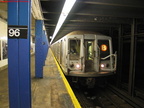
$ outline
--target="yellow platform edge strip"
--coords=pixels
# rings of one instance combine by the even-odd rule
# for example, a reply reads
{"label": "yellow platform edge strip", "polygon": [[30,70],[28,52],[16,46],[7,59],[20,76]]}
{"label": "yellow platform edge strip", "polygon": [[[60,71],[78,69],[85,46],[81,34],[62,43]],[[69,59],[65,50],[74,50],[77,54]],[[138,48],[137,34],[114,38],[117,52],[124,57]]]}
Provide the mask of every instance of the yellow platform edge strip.
{"label": "yellow platform edge strip", "polygon": [[70,86],[62,71],[53,53],[52,50],[50,50],[53,56],[59,71],[62,77],[63,81],[70,96],[75,108],[82,108],[79,103],[74,93],[73,92],[73,91]]}

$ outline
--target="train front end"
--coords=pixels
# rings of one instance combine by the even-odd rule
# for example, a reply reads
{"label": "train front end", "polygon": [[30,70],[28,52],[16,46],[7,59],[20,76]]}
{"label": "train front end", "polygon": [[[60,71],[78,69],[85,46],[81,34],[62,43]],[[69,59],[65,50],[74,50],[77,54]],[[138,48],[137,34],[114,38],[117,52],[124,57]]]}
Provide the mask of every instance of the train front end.
{"label": "train front end", "polygon": [[69,38],[68,39],[68,59],[67,63],[68,69],[68,74],[69,76],[86,77],[97,77],[111,75],[115,73],[116,67],[116,54],[113,54],[112,48],[112,44],[111,37],[100,35],[90,34],[86,34],[84,35],[73,36]]}

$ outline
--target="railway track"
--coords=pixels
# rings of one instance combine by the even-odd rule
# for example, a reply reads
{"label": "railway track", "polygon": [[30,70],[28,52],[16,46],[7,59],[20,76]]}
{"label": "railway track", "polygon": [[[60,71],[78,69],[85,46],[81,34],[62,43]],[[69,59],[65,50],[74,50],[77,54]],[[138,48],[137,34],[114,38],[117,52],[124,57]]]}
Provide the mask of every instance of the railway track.
{"label": "railway track", "polygon": [[93,102],[91,97],[87,95],[89,94],[86,94],[89,92],[85,92],[83,91],[78,89],[74,89],[74,92],[78,100],[82,107],[83,108],[102,108],[97,105],[95,105],[97,104]]}
{"label": "railway track", "polygon": [[97,87],[93,89],[87,89],[87,90],[80,87],[78,88],[80,89],[75,89],[75,88],[73,89],[76,96],[82,107],[83,108],[135,108],[132,106],[123,99],[121,98],[113,92],[106,88],[101,88]]}
{"label": "railway track", "polygon": [[129,104],[123,99],[121,98],[117,95],[109,90],[105,90],[101,92],[99,98],[98,99],[102,106],[102,108],[135,108],[133,107]]}

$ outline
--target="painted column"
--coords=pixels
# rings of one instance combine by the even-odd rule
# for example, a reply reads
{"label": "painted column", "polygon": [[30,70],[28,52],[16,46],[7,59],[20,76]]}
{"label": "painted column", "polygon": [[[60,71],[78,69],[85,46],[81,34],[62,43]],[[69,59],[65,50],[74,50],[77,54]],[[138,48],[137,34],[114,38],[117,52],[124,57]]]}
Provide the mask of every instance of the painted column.
{"label": "painted column", "polygon": [[[46,35],[46,45],[47,45],[47,48],[46,48],[46,57],[48,53],[48,51],[50,46],[49,45],[50,45],[48,39],[47,35]],[[46,32],[46,31],[45,31]],[[46,34],[46,33],[45,33]]]}
{"label": "painted column", "polygon": [[43,29],[42,34],[43,32],[42,39],[42,43],[43,55],[43,67],[45,64],[45,58],[46,60],[45,55],[45,48],[46,44],[44,31]]}
{"label": "painted column", "polygon": [[[46,58],[48,53],[48,50],[49,50],[49,41],[48,41],[48,38],[45,32],[45,38],[46,38],[45,40],[46,40]],[[46,31],[45,31],[46,32]]]}
{"label": "painted column", "polygon": [[12,108],[31,108],[31,82],[30,77],[31,79],[30,72],[30,31],[31,5],[31,0],[27,0],[26,2],[9,2],[8,5],[8,48],[8,71],[9,89],[9,107]]}
{"label": "painted column", "polygon": [[49,44],[48,43],[48,39],[46,33],[46,31],[44,31],[43,41],[44,45],[43,43],[44,51],[44,62],[45,62],[48,52]]}
{"label": "painted column", "polygon": [[44,59],[42,58],[44,58],[43,43],[43,21],[41,20],[36,20],[35,35],[35,77],[38,78],[42,78],[43,76],[43,71]]}

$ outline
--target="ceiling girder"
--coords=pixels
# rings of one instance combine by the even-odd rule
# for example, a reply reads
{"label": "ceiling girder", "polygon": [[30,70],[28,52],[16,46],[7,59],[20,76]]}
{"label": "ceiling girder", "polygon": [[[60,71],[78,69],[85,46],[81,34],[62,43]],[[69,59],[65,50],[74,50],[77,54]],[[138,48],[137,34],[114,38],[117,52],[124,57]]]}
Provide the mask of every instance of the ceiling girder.
{"label": "ceiling girder", "polygon": [[[144,19],[144,1],[140,0],[77,0],[74,6],[70,12],[60,31],[57,35],[55,40],[61,37],[65,34],[74,30],[86,30],[103,31],[108,30],[112,27],[118,28],[120,24],[131,24],[133,19],[134,18],[139,19]],[[48,36],[52,36],[58,21],[59,16],[62,10],[63,5],[65,1],[66,0],[40,0],[42,7],[43,14],[44,18],[44,21]],[[140,21],[139,23],[141,23],[141,20]]]}

